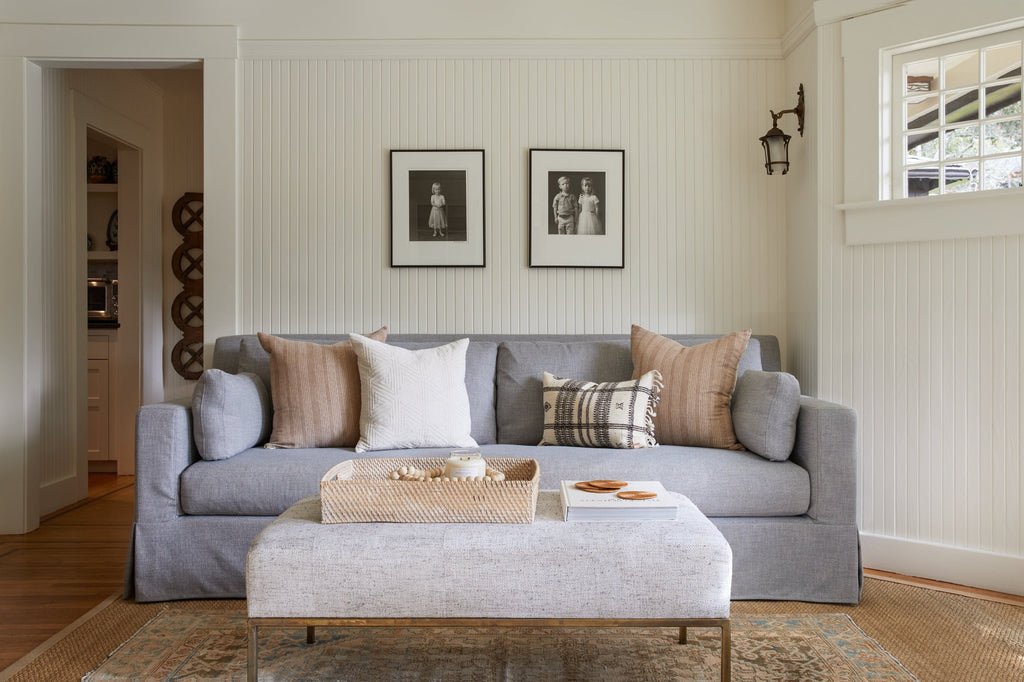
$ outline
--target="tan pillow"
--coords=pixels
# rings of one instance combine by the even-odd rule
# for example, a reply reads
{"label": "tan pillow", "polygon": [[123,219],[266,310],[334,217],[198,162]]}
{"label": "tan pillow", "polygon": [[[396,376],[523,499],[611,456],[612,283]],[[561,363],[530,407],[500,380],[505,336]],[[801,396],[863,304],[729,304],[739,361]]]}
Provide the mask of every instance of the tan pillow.
{"label": "tan pillow", "polygon": [[654,424],[658,443],[739,450],[745,449],[736,439],[730,409],[731,396],[736,382],[737,366],[749,340],[751,330],[731,333],[711,342],[689,347],[633,324],[631,331],[631,348],[634,367],[633,379],[653,370],[661,371],[664,383]]}
{"label": "tan pillow", "polygon": [[[258,332],[259,342],[270,355],[271,391],[274,411],[272,433],[266,448],[354,447],[358,441],[361,404],[360,380],[355,351],[348,340],[330,345],[286,339]],[[383,343],[387,334],[386,326],[366,336]]]}

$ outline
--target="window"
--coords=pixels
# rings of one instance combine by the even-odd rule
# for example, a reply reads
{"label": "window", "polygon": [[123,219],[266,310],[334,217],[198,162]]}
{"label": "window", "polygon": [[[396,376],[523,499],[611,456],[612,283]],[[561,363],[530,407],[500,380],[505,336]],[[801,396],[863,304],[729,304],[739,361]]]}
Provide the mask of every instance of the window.
{"label": "window", "polygon": [[896,198],[1003,189],[1022,186],[1022,117],[1021,74],[1023,29],[1016,29],[894,55],[892,65],[892,196]]}

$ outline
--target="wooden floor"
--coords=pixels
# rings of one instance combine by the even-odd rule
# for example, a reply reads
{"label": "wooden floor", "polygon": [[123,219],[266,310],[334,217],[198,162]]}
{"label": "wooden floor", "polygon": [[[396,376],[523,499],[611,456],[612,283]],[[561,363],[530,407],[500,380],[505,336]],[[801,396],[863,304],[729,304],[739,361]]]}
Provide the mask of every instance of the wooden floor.
{"label": "wooden floor", "polygon": [[[39,529],[26,535],[0,535],[0,672],[116,592],[121,591],[123,571],[128,550],[134,503],[133,477],[119,477],[112,474],[90,474],[90,494],[88,500],[45,517]],[[986,599],[1024,606],[1024,597],[865,569],[865,575]]]}
{"label": "wooden floor", "polygon": [[134,511],[133,477],[110,474],[90,474],[90,491],[88,500],[45,517],[38,530],[22,535],[0,535],[0,671],[18,660],[121,588]]}

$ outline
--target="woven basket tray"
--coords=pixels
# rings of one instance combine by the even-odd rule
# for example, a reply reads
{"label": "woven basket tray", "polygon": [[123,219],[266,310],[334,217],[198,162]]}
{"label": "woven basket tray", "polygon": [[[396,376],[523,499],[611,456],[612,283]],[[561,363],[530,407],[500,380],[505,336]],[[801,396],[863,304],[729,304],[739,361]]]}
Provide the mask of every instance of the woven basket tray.
{"label": "woven basket tray", "polygon": [[360,459],[343,461],[328,471],[320,481],[322,523],[369,522],[441,523],[533,523],[539,488],[539,470],[537,460],[514,458],[486,458],[487,465],[506,474],[506,481],[403,481],[389,479],[390,473],[403,466],[425,469],[444,467],[446,458],[390,458],[386,459]]}

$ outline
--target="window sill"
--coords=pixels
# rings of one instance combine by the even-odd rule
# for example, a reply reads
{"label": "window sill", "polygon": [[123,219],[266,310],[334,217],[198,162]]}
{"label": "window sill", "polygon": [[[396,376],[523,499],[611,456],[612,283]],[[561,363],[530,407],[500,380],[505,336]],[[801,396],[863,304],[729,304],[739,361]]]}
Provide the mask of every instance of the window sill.
{"label": "window sill", "polygon": [[836,207],[844,212],[846,218],[845,241],[846,245],[856,245],[1024,235],[1024,188],[1015,188],[938,196],[841,204]]}

